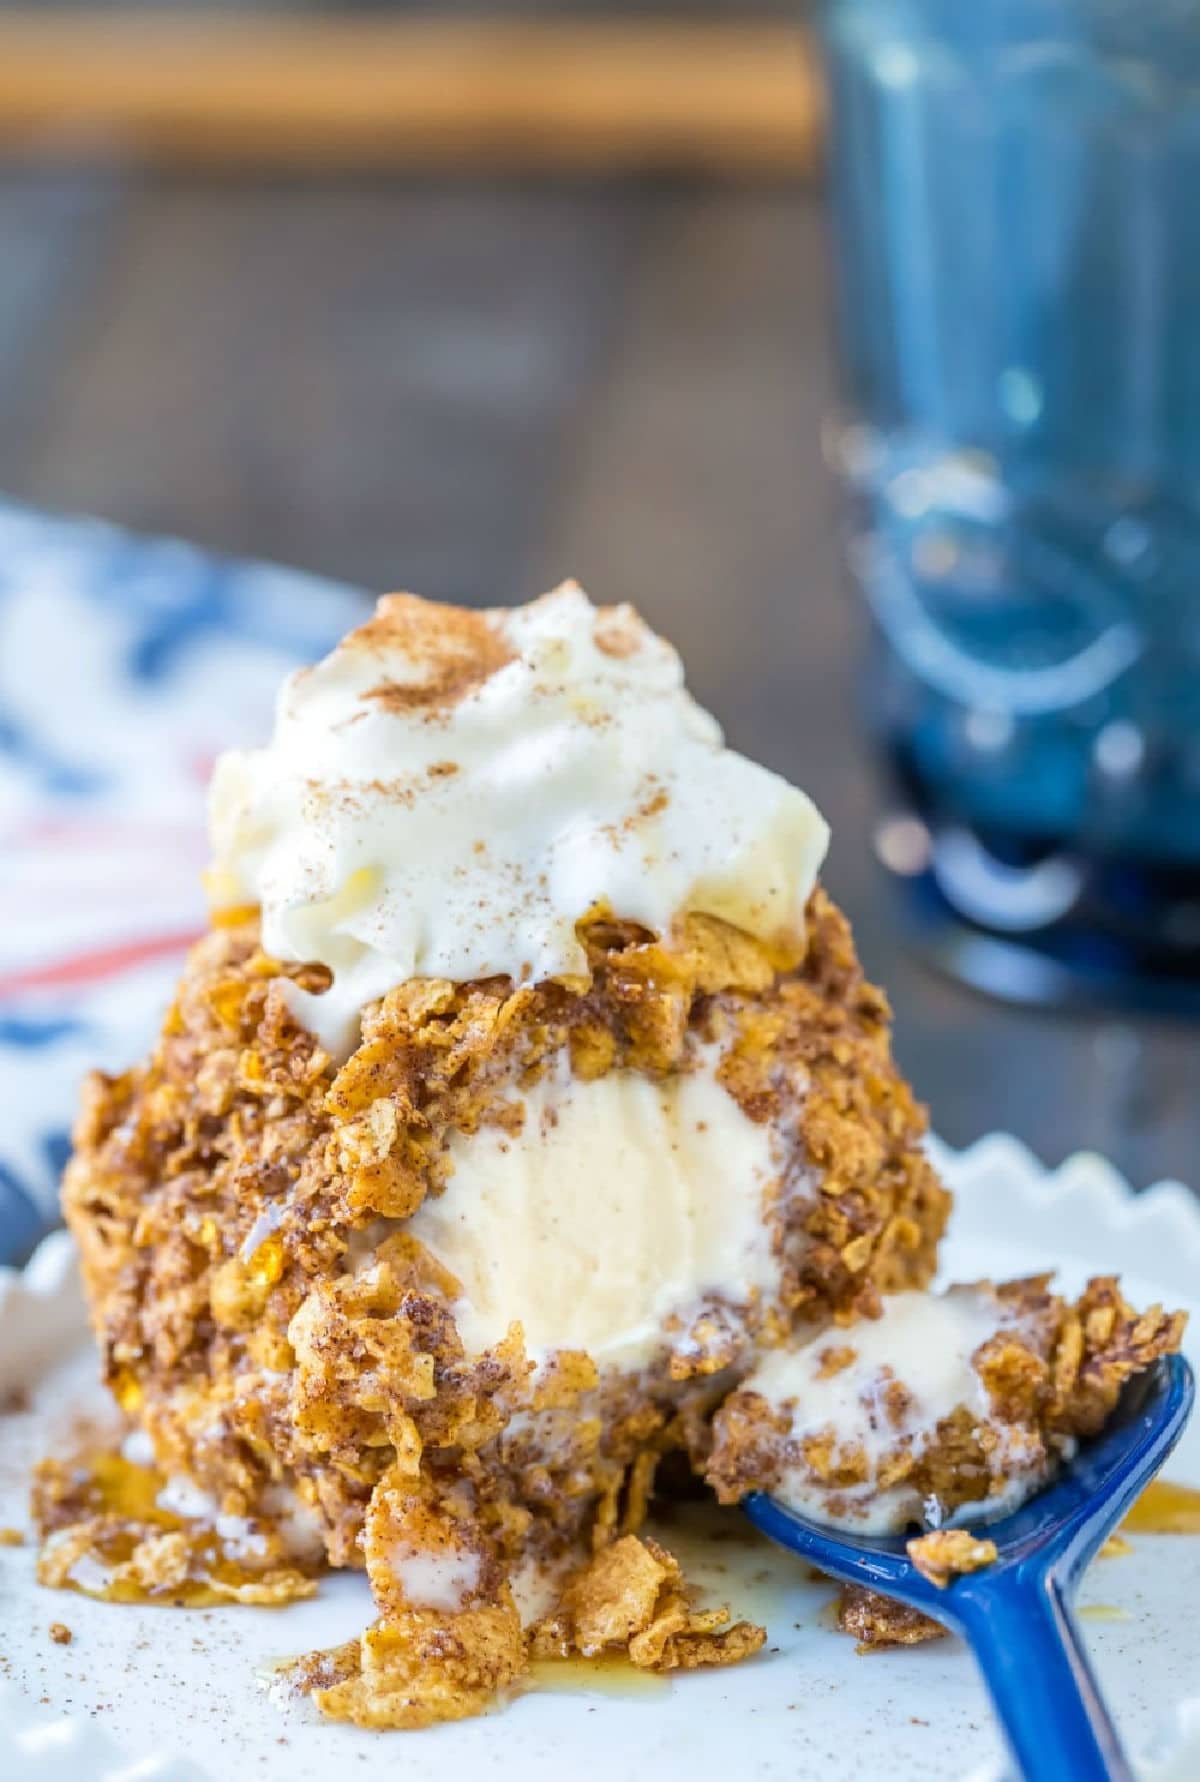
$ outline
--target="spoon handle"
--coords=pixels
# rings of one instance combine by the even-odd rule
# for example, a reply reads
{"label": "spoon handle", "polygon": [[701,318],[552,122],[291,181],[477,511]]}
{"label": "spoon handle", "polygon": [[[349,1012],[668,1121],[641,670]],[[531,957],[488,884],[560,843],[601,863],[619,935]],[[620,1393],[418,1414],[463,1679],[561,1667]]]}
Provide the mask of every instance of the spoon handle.
{"label": "spoon handle", "polygon": [[1095,1681],[1061,1578],[1027,1573],[1019,1567],[973,1592],[966,1577],[956,1581],[957,1614],[979,1664],[1023,1782],[1133,1782],[1133,1775]]}

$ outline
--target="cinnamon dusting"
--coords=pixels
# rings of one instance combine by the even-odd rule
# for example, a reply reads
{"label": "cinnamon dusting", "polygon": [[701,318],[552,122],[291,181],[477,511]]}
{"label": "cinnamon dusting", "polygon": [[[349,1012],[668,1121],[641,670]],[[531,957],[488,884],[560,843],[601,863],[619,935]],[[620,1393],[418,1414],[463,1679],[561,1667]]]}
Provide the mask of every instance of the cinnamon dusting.
{"label": "cinnamon dusting", "polygon": [[361,695],[362,700],[374,702],[393,713],[448,710],[515,658],[512,649],[484,611],[431,603],[407,593],[382,597],[374,617],[349,635],[342,647],[373,652],[397,652],[413,664],[416,678],[409,682],[387,678]]}

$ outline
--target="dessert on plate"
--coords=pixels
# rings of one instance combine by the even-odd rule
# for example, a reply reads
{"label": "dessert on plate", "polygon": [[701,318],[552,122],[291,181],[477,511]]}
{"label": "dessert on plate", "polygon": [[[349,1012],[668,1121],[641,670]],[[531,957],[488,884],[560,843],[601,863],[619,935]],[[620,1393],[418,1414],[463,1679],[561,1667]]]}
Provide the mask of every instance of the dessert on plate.
{"label": "dessert on plate", "polygon": [[132,1427],[123,1451],[92,1466],[47,1461],[38,1484],[43,1580],[114,1596],[279,1601],[310,1592],[321,1565],[365,1567],[378,1615],[359,1640],[299,1661],[294,1678],[327,1715],[373,1726],[417,1726],[471,1714],[520,1684],[532,1658],[619,1651],[648,1669],[732,1662],[758,1649],[764,1631],[694,1602],[674,1556],[639,1532],[658,1479],[692,1472],[728,1501],[765,1484],[816,1514],[869,1526],[936,1526],[1027,1494],[1110,1412],[1124,1379],[1179,1341],[1180,1318],[1131,1310],[1108,1280],[1069,1306],[1041,1280],[928,1293],[949,1201],[922,1149],[925,1116],[891,1060],[886,999],[863,978],[846,921],[818,884],[828,830],[805,794],[725,747],[719,727],[686,693],[679,656],[628,607],[597,608],[571,583],[519,609],[472,611],[392,595],[327,658],[284,684],[269,745],[219,762],[212,787],[212,931],[194,947],[153,1054],[133,1071],[88,1082],[64,1188],[107,1382]]}

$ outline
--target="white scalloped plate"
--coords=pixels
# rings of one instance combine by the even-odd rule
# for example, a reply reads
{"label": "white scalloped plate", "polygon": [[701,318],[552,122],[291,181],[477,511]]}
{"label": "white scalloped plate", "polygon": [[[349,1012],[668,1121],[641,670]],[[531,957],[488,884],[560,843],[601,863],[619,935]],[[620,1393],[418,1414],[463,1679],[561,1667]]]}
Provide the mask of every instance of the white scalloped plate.
{"label": "white scalloped plate", "polygon": [[[675,1528],[668,1535],[712,1592],[769,1626],[769,1650],[745,1667],[684,1677],[646,1695],[530,1694],[494,1717],[417,1734],[374,1735],[321,1723],[302,1709],[281,1707],[263,1690],[261,1678],[278,1657],[350,1636],[370,1614],[365,1585],[359,1576],[330,1578],[315,1601],[278,1611],[241,1608],[201,1611],[117,1607],[41,1590],[33,1581],[33,1548],[0,1549],[0,1776],[7,1782],[233,1782],[259,1777],[311,1782],[385,1767],[388,1775],[556,1782],[643,1775],[667,1782],[726,1776],[746,1782],[854,1776],[868,1782],[979,1782],[1002,1773],[999,1744],[968,1654],[954,1641],[861,1659],[828,1622],[829,1589],[770,1546],[694,1544]],[[1006,1276],[1055,1265],[1071,1289],[1090,1272],[1121,1270],[1132,1298],[1183,1305],[1193,1313],[1192,1359],[1200,1362],[1200,1206],[1176,1183],[1135,1196],[1102,1159],[1081,1155],[1050,1175],[1015,1140],[995,1135],[962,1155],[935,1148],[959,1201],[944,1255],[946,1277]],[[1200,1652],[1192,1629],[1200,1590],[1200,1537],[1137,1537],[1131,1556],[1097,1563],[1083,1589],[1088,1634],[1102,1682],[1145,1776],[1157,1782],[1193,1782],[1200,1776]],[[23,1382],[33,1393],[30,1410],[0,1419],[0,1525],[24,1525],[28,1467],[67,1419],[97,1402],[66,1243],[56,1236],[21,1278],[0,1273],[0,1390]],[[1200,1485],[1200,1428],[1193,1428],[1169,1466],[1171,1477]],[[59,1619],[72,1629],[71,1645],[53,1644],[47,1627]]]}

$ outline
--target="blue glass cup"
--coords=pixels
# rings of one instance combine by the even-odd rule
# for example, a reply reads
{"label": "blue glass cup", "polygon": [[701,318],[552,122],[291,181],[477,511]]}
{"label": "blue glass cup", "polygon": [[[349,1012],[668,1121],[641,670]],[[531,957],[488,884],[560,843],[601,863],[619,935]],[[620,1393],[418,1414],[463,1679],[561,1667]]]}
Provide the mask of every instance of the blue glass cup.
{"label": "blue glass cup", "polygon": [[1127,999],[1200,1009],[1200,0],[817,0],[830,97],[830,190],[846,412],[831,433],[831,450],[849,491],[849,561],[874,618],[869,711],[893,771],[898,813],[880,827],[878,852],[908,890],[908,905],[945,963],[988,989],[1017,997]]}

